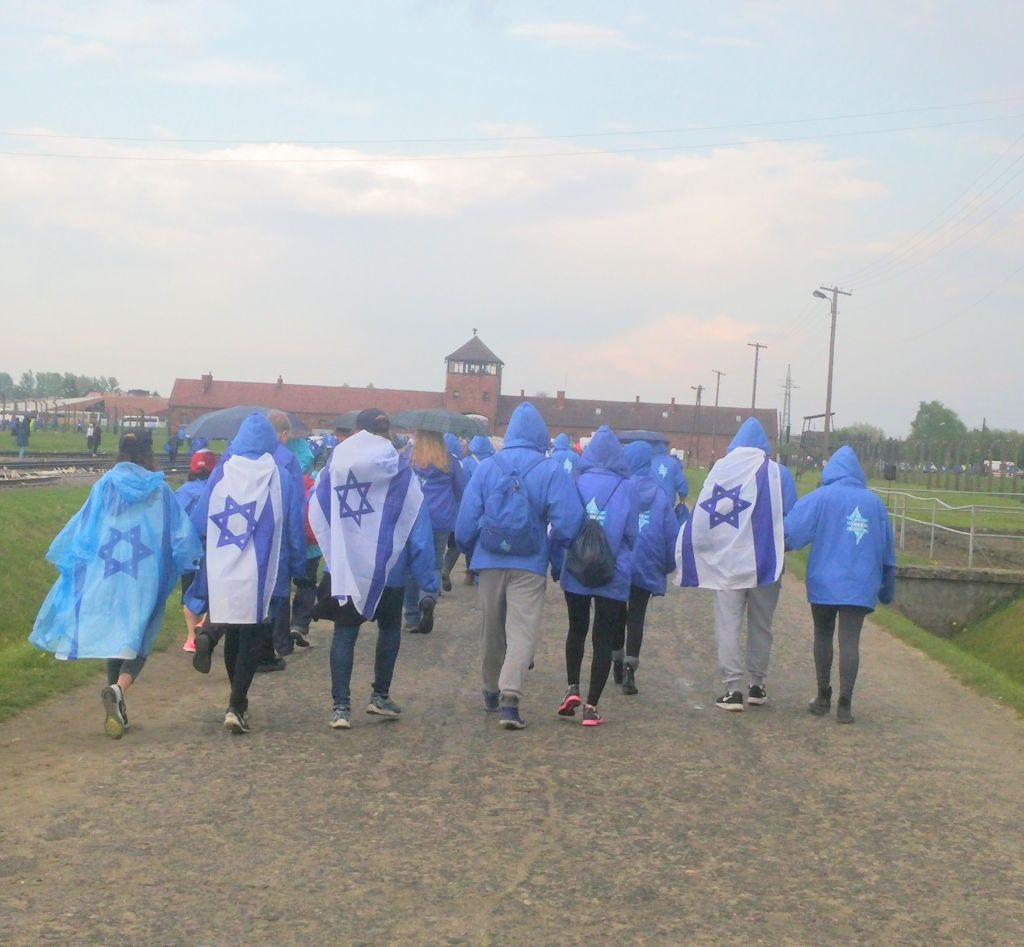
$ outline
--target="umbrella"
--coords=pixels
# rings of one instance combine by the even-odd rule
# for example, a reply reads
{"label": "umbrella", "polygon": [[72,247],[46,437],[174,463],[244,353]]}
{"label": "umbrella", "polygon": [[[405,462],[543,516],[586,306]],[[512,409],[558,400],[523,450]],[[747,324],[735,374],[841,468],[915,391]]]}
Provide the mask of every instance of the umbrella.
{"label": "umbrella", "polygon": [[487,433],[484,425],[474,418],[447,409],[421,409],[400,412],[391,418],[392,427],[397,429],[430,431],[440,433],[452,433],[461,438],[467,438]]}
{"label": "umbrella", "polygon": [[[236,406],[207,413],[197,418],[186,427],[186,435],[190,437],[202,436],[211,440],[218,439],[230,440],[236,435],[244,419],[255,411],[266,416],[271,409],[257,406]],[[287,412],[291,429],[299,433],[308,433],[308,428],[297,415],[291,412]]]}
{"label": "umbrella", "polygon": [[665,444],[669,443],[669,438],[661,433],[645,430],[628,430],[626,431],[617,432],[618,440],[623,444],[639,441],[647,442],[653,444],[663,443]]}
{"label": "umbrella", "polygon": [[335,420],[334,424],[335,430],[351,431],[355,430],[357,416],[359,412],[355,410],[350,410],[340,413]]}

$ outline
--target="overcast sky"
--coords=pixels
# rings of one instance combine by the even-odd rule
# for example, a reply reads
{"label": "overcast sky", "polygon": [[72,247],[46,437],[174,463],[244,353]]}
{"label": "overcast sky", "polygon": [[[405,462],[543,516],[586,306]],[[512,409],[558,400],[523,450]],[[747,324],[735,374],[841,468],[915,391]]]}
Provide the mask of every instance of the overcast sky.
{"label": "overcast sky", "polygon": [[566,390],[571,397],[693,401],[698,384],[711,403],[719,368],[722,404],[750,405],[755,342],[762,342],[757,405],[782,407],[782,381],[792,364],[794,419],[824,410],[830,308],[810,294],[820,283],[842,286],[833,388],[837,425],[865,421],[904,434],[920,400],[942,399],[969,424],[1024,428],[1019,364],[1024,346],[1024,77],[1019,63],[1024,4],[994,0],[674,2],[419,0],[275,2],[0,0],[0,302],[4,314],[1,371],[68,370],[169,393],[174,378],[210,371],[218,378],[439,389],[445,356],[477,330],[505,362],[505,393]]}

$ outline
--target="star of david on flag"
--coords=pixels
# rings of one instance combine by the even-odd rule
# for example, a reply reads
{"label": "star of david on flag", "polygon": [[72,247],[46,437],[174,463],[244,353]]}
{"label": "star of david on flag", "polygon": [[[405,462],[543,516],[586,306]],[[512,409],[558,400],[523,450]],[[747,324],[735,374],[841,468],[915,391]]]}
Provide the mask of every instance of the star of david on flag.
{"label": "star of david on flag", "polygon": [[[229,494],[226,498],[223,511],[210,516],[210,520],[219,528],[220,532],[217,543],[218,548],[228,545],[234,545],[244,551],[256,528],[256,501],[240,504]],[[242,533],[235,533],[230,526],[231,517],[236,515],[244,518],[244,527]]]}
{"label": "star of david on flag", "polygon": [[[353,471],[349,470],[347,479],[345,483],[334,488],[339,500],[339,515],[341,519],[350,518],[354,520],[357,526],[362,526],[362,516],[376,513],[367,496],[372,486],[372,482],[360,482]],[[353,490],[357,495],[357,504],[355,508],[351,505],[350,496]]]}
{"label": "star of david on flag", "polygon": [[596,503],[596,496],[586,504],[585,510],[589,518],[597,521],[600,525],[604,526],[607,515],[607,512],[598,507]]}
{"label": "star of david on flag", "polygon": [[847,526],[846,529],[855,536],[857,546],[869,531],[868,521],[861,513],[858,505],[854,510],[846,519]]}
{"label": "star of david on flag", "polygon": [[[98,557],[104,561],[104,578],[121,573],[126,573],[134,579],[138,579],[138,565],[141,560],[153,555],[153,550],[144,544],[140,539],[141,526],[135,526],[125,532],[112,527],[108,540],[98,551]],[[116,546],[121,542],[125,542],[131,545],[131,556],[127,559],[121,559],[115,558],[114,551]]]}
{"label": "star of david on flag", "polygon": [[[739,496],[743,485],[739,484],[728,490],[725,489],[718,484],[713,484],[711,497],[699,503],[700,507],[708,512],[710,519],[709,528],[714,528],[724,522],[739,530],[739,514],[753,504]],[[722,513],[719,509],[719,503],[724,500],[731,501],[727,512]]]}

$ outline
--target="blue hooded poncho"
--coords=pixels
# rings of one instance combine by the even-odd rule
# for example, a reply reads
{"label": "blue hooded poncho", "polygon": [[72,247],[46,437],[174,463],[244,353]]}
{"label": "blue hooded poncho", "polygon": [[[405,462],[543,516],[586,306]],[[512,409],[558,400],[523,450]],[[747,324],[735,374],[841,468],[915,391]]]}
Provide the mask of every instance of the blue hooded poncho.
{"label": "blue hooded poncho", "polygon": [[867,489],[865,477],[852,447],[842,446],[826,464],[822,473],[822,485],[799,500],[784,519],[786,548],[798,549],[811,544],[806,577],[807,598],[810,603],[825,605],[851,605],[874,609],[877,600],[887,603],[892,600],[895,580],[895,548],[893,532],[885,506],[877,495]]}
{"label": "blue hooded poncho", "polygon": [[482,435],[477,435],[469,441],[469,452],[462,462],[464,480],[467,485],[483,458],[493,456],[495,452],[489,437]]}
{"label": "blue hooded poncho", "polygon": [[195,569],[203,549],[188,518],[164,481],[163,473],[150,471],[132,463],[120,462],[95,483],[86,502],[52,542],[46,557],[61,573],[38,613],[29,641],[40,649],[53,652],[59,659],[96,658],[129,658],[148,655],[162,621],[166,598],[182,573]]}
{"label": "blue hooded poncho", "polygon": [[652,473],[657,479],[659,486],[666,492],[670,505],[674,507],[676,503],[684,500],[688,494],[688,484],[680,461],[669,453],[668,442],[663,441],[651,444],[652,450],[652,458],[651,465]]}
{"label": "blue hooded poncho", "polygon": [[637,522],[638,536],[633,550],[631,564],[633,585],[657,595],[665,595],[668,574],[675,570],[675,542],[678,531],[677,520],[663,490],[659,486],[651,471],[652,449],[648,442],[637,441],[624,446],[624,453],[629,464],[639,510]]}
{"label": "blue hooded poncho", "polygon": [[[771,444],[762,425],[756,418],[748,417],[740,427],[727,448],[727,453],[738,447],[752,447],[762,450],[766,455],[771,456]],[[779,464],[780,480],[783,504],[783,514],[788,513],[797,501],[797,494],[794,480],[786,466]]]}
{"label": "blue hooded poncho", "polygon": [[554,438],[551,456],[568,475],[574,475],[580,463],[580,456],[572,448],[569,436],[565,433],[561,433]]}
{"label": "blue hooded poncho", "polygon": [[[460,549],[472,555],[471,568],[475,571],[486,569],[505,569],[522,570],[544,575],[547,571],[551,551],[550,540],[570,542],[578,534],[583,522],[582,507],[571,482],[550,458],[544,456],[549,443],[547,428],[537,409],[530,402],[523,402],[515,410],[510,418],[502,449],[498,454],[482,460],[467,487],[459,510],[456,527],[456,540]],[[544,535],[540,550],[532,556],[514,556],[490,553],[477,543],[485,500],[505,475],[501,463],[508,470],[525,470],[528,465],[535,464],[522,479],[531,508]],[[552,535],[547,534],[548,524]]]}
{"label": "blue hooded poncho", "polygon": [[628,600],[632,574],[631,559],[638,531],[639,507],[635,488],[630,479],[630,468],[619,440],[607,425],[602,425],[588,443],[581,457],[575,485],[587,516],[600,522],[616,560],[614,577],[607,585],[595,588],[582,585],[575,577],[561,569],[568,543],[560,547],[555,562],[561,574],[561,586],[567,592],[585,595],[594,595],[621,601]]}

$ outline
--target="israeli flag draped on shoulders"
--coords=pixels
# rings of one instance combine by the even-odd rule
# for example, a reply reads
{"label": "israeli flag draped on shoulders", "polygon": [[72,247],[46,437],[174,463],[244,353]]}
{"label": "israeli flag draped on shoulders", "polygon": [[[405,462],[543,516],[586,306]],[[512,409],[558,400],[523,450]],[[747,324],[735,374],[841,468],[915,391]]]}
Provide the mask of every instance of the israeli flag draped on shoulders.
{"label": "israeli flag draped on shoulders", "polygon": [[331,578],[331,596],[339,599],[350,598],[359,614],[369,617],[375,613],[389,573],[403,552],[423,501],[422,489],[405,456],[400,456],[388,439],[361,430],[337,446],[332,455],[329,468],[321,473],[309,505],[309,523],[323,552]]}
{"label": "israeli flag draped on shoulders", "polygon": [[742,446],[733,449],[712,466],[690,517],[677,537],[676,557],[679,564],[675,582],[681,586],[714,589],[747,589],[772,584],[780,578],[784,564],[783,504],[779,466],[759,448]]}
{"label": "israeli flag draped on shoulders", "polygon": [[205,565],[208,587],[209,621],[219,624],[257,624],[266,620],[278,573],[284,516],[280,473],[272,454],[265,453],[255,458],[232,454],[210,478]]}

